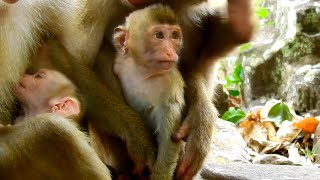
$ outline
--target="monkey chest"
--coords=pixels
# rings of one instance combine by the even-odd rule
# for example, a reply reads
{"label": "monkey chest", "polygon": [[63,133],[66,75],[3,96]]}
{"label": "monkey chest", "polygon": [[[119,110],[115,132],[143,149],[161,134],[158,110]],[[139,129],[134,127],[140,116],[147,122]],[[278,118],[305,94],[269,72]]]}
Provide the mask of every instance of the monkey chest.
{"label": "monkey chest", "polygon": [[165,95],[166,89],[167,87],[160,81],[147,82],[145,81],[133,80],[131,81],[125,85],[126,87],[124,88],[125,92],[125,97],[129,104],[137,111],[143,111],[159,105],[162,102]]}

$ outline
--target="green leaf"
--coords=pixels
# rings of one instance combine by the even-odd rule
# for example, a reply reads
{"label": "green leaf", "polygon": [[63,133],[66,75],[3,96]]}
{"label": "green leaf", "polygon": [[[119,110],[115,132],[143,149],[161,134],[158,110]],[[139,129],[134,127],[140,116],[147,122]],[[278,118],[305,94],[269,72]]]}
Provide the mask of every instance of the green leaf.
{"label": "green leaf", "polygon": [[258,26],[260,28],[271,25],[275,25],[275,22],[271,21],[272,22],[267,22]]}
{"label": "green leaf", "polygon": [[237,64],[235,68],[234,69],[233,73],[233,77],[239,81],[242,81],[243,79],[243,68],[241,64]]}
{"label": "green leaf", "polygon": [[240,80],[235,78],[233,75],[230,75],[226,77],[226,83],[227,85],[236,84],[240,82]]}
{"label": "green leaf", "polygon": [[241,45],[239,48],[240,52],[243,52],[251,48],[252,47],[252,43],[248,43]]}
{"label": "green leaf", "polygon": [[230,95],[235,97],[240,95],[240,91],[238,90],[228,90],[229,94]]}
{"label": "green leaf", "polygon": [[261,7],[257,7],[257,9],[255,13],[257,17],[261,19],[265,19],[269,16],[269,12],[267,8]]}
{"label": "green leaf", "polygon": [[268,114],[268,118],[272,120],[276,125],[278,127],[280,127],[282,122],[286,120],[287,120],[291,121],[294,115],[293,110],[290,109],[286,103],[282,102],[275,104],[270,110]]}
{"label": "green leaf", "polygon": [[246,117],[246,114],[240,109],[236,109],[232,107],[233,108],[229,108],[229,110],[224,113],[222,117],[222,119],[224,119],[225,120],[233,123],[236,124],[242,119]]}

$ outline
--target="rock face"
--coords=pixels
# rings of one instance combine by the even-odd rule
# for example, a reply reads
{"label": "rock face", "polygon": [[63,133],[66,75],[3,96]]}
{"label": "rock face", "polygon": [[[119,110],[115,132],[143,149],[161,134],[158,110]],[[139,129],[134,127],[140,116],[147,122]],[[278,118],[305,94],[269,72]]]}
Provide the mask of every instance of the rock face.
{"label": "rock face", "polygon": [[248,163],[253,160],[249,153],[249,150],[245,142],[233,123],[219,119],[217,119],[215,124],[217,131],[213,133],[213,138],[210,151],[205,164],[209,165],[220,164],[227,164],[240,162],[243,163]]}
{"label": "rock face", "polygon": [[273,23],[273,25],[265,26],[257,35],[255,39],[253,48],[241,54],[241,58],[244,69],[245,79],[243,88],[244,94],[244,102],[249,107],[259,104],[264,104],[266,99],[272,98],[281,99],[288,102],[292,102],[295,110],[299,113],[309,112],[315,115],[320,115],[320,87],[319,89],[320,81],[320,2],[316,0],[293,1],[289,0],[268,0],[265,6],[269,7],[271,15],[267,21]]}

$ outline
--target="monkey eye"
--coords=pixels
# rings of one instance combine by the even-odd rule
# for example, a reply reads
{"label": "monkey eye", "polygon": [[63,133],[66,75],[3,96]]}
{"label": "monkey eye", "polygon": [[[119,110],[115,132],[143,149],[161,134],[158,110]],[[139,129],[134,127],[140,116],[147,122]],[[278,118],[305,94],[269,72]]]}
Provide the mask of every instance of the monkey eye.
{"label": "monkey eye", "polygon": [[179,39],[179,33],[175,31],[175,32],[172,33],[171,37],[174,39]]}
{"label": "monkey eye", "polygon": [[42,73],[36,73],[34,76],[35,78],[40,79],[44,77],[44,74]]}
{"label": "monkey eye", "polygon": [[156,33],[155,31],[155,37],[158,39],[163,39],[164,37],[163,33],[161,31],[157,31]]}

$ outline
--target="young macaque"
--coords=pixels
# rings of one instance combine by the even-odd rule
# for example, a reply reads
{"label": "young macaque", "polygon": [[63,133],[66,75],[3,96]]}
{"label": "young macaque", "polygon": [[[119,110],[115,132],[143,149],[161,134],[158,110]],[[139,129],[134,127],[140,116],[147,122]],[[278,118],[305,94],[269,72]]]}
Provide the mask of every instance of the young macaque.
{"label": "young macaque", "polygon": [[121,82],[125,98],[130,106],[136,111],[139,112],[149,127],[156,134],[158,145],[158,154],[151,175],[151,179],[163,180],[173,179],[174,171],[176,167],[179,155],[182,149],[182,142],[175,143],[171,139],[171,135],[179,129],[181,121],[181,116],[182,110],[185,104],[184,99],[184,81],[177,67],[179,51],[182,45],[182,33],[174,13],[169,7],[162,5],[154,5],[135,11],[128,16],[124,25],[115,28],[114,33],[114,45],[118,51],[114,66],[114,70]]}
{"label": "young macaque", "polygon": [[46,69],[41,69],[33,75],[25,74],[21,77],[20,82],[16,88],[16,96],[21,105],[23,109],[24,114],[16,119],[15,124],[25,119],[31,118],[44,113],[52,113],[68,118],[72,119],[78,123],[80,119],[80,108],[81,108],[79,99],[77,95],[77,89],[73,83],[66,77],[61,73],[57,71]]}
{"label": "young macaque", "polygon": [[24,74],[17,85],[15,93],[18,100],[20,101],[24,114],[20,117],[14,120],[15,125],[11,126],[4,126],[0,127],[0,179],[10,179],[14,180],[23,179],[46,179],[49,177],[52,179],[81,179],[112,180],[108,169],[102,162],[92,148],[87,142],[87,137],[80,131],[75,126],[69,119],[79,122],[82,112],[79,98],[77,95],[77,88],[61,73],[57,71],[45,69],[41,69],[33,75]]}

